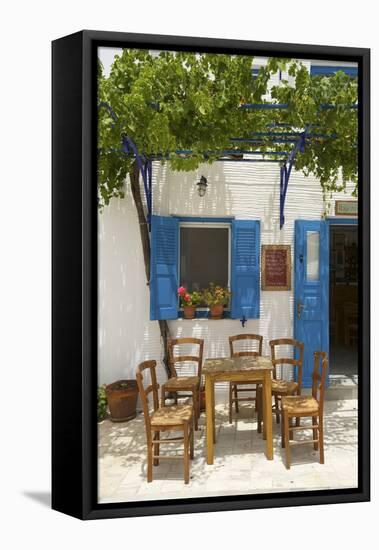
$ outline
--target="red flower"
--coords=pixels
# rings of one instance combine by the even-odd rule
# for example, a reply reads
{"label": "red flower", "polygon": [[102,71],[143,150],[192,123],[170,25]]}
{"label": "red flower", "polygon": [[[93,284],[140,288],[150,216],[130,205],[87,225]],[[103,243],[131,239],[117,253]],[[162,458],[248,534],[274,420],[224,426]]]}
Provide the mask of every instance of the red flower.
{"label": "red flower", "polygon": [[178,293],[181,297],[182,296],[186,293],[186,289],[182,286],[178,288]]}
{"label": "red flower", "polygon": [[185,294],[184,299],[186,302],[190,301],[191,298],[189,294],[187,294],[189,293]]}

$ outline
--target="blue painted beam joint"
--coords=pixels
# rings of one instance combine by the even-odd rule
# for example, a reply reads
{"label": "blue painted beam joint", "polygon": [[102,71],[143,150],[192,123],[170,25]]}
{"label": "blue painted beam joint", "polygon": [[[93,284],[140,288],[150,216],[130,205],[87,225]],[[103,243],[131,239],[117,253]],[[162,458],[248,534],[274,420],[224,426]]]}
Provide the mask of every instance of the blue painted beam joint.
{"label": "blue painted beam joint", "polygon": [[122,136],[122,145],[124,152],[128,154],[132,153],[135,157],[137,162],[138,169],[142,177],[143,181],[146,200],[147,206],[147,221],[150,232],[151,228],[152,202],[152,160],[144,154],[139,152],[137,147],[131,138],[127,136]]}
{"label": "blue painted beam joint", "polygon": [[281,165],[280,170],[280,230],[284,225],[285,221],[284,210],[285,206],[285,202],[288,186],[289,180],[296,156],[297,152],[303,153],[305,149],[305,146],[308,128],[306,128],[304,132],[302,132],[294,148],[291,152],[287,160]]}

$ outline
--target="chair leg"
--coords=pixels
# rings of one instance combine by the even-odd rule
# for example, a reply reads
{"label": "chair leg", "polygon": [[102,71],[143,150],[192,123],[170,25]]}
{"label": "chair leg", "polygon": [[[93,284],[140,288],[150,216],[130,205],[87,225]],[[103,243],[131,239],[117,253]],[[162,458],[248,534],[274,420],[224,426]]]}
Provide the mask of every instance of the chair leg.
{"label": "chair leg", "polygon": [[213,443],[216,444],[216,431],[215,412],[215,385],[213,382],[212,387],[212,409],[213,427]]}
{"label": "chair leg", "polygon": [[281,427],[281,444],[282,448],[285,448],[285,438],[284,421],[284,414],[282,410]]}
{"label": "chair leg", "polygon": [[193,409],[194,419],[195,429],[197,432],[198,428],[198,419],[199,415],[198,406],[198,397],[197,390],[195,387],[192,391],[193,401]]}
{"label": "chair leg", "polygon": [[[264,386],[262,386],[261,399],[262,421],[263,424],[262,435],[263,440],[267,441],[267,424],[265,416],[266,412],[266,394]],[[271,412],[270,417],[268,421],[272,423],[272,394],[269,399]]]}
{"label": "chair leg", "polygon": [[294,439],[294,433],[292,429],[291,429],[293,425],[293,418],[291,417],[290,416],[288,420],[289,428],[289,439],[292,440]]}
{"label": "chair leg", "polygon": [[194,433],[193,424],[191,424],[190,437],[190,459],[193,460],[194,458]]}
{"label": "chair leg", "polygon": [[152,482],[153,478],[153,443],[149,441],[147,448],[147,482]]}
{"label": "chair leg", "polygon": [[319,418],[319,430],[318,428],[319,434],[319,441],[320,459],[320,463],[323,464],[324,464],[324,442],[323,423],[323,419],[320,415]]}
{"label": "chair leg", "polygon": [[232,389],[232,384],[230,381],[229,386],[229,422],[231,425],[232,421],[232,407],[233,403],[232,396],[233,398]]}
{"label": "chair leg", "polygon": [[235,405],[235,410],[237,414],[239,413],[238,396],[238,391],[236,383],[234,386]]}
{"label": "chair leg", "polygon": [[284,430],[285,448],[286,468],[290,470],[290,454],[289,433],[289,422],[288,413],[284,412],[283,413],[282,421],[284,424]]}
{"label": "chair leg", "polygon": [[[160,450],[160,446],[159,442],[155,442],[155,439],[159,439],[160,437],[160,433],[159,431],[155,431],[154,433],[153,448],[153,454],[157,456],[159,456]],[[153,464],[154,466],[158,466],[159,464],[159,458],[154,458],[153,460]]]}
{"label": "chair leg", "polygon": [[201,413],[201,390],[200,386],[196,389],[197,395],[197,422],[199,421]]}
{"label": "chair leg", "polygon": [[185,424],[184,427],[184,480],[185,484],[189,484],[189,428],[188,424]]}
{"label": "chair leg", "polygon": [[256,384],[255,387],[255,398],[254,409],[256,413],[258,409],[257,403],[258,387],[260,385]]}
{"label": "chair leg", "polygon": [[[296,417],[296,427],[300,427],[300,423],[301,417]],[[298,390],[297,395],[299,396],[301,395],[300,391],[302,390]]]}
{"label": "chair leg", "polygon": [[[314,440],[319,439],[319,430],[318,428],[314,428],[313,431],[313,438]],[[312,419],[312,423],[313,425],[317,425],[318,424],[317,420],[317,416],[313,416]],[[318,443],[314,441],[313,446],[314,450],[317,451],[318,449]]]}
{"label": "chair leg", "polygon": [[276,419],[276,423],[279,424],[280,422],[279,402],[279,398],[276,394],[274,398],[275,407]]}

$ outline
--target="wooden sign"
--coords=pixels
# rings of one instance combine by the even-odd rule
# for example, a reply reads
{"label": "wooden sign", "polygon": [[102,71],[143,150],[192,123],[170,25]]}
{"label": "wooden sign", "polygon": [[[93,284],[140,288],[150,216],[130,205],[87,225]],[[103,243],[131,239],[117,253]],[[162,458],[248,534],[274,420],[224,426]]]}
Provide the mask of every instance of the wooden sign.
{"label": "wooden sign", "polygon": [[338,200],[336,201],[335,202],[335,215],[338,216],[354,216],[354,217],[358,216],[358,201],[354,200],[342,201],[344,200]]}
{"label": "wooden sign", "polygon": [[274,291],[291,290],[291,249],[290,245],[262,245],[262,267],[261,286],[262,290]]}

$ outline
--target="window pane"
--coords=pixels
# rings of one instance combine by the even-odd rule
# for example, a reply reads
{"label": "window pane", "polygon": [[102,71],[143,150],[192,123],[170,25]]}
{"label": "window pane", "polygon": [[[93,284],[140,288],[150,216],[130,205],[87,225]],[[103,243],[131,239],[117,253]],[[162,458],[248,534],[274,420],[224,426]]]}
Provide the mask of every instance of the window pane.
{"label": "window pane", "polygon": [[209,286],[210,282],[226,287],[228,283],[229,249],[228,243],[229,233],[227,228],[212,228],[210,227],[198,228],[181,227],[180,232],[180,283],[190,291],[203,289]]}
{"label": "window pane", "polygon": [[308,231],[307,234],[307,267],[306,265],[307,280],[312,281],[319,280],[319,259],[320,237],[318,231]]}

